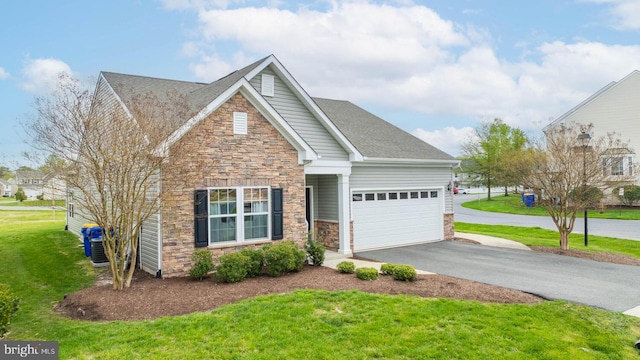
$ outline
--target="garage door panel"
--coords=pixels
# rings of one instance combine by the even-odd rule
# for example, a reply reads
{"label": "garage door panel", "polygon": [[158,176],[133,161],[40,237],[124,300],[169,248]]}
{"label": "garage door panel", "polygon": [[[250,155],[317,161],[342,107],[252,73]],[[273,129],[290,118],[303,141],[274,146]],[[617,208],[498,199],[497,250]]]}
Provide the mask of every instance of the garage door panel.
{"label": "garage door panel", "polygon": [[359,251],[376,248],[398,246],[441,239],[443,230],[443,219],[442,202],[439,197],[430,197],[428,198],[384,200],[362,201],[353,201],[352,206],[354,225],[354,250]]}

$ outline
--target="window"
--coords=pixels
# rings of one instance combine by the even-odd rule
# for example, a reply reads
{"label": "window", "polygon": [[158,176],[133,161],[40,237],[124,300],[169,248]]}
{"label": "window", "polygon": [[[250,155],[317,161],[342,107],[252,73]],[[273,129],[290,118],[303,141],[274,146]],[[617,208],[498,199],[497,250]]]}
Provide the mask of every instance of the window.
{"label": "window", "polygon": [[408,193],[406,192],[402,192],[398,193],[400,194],[400,199],[408,199]]}
{"label": "window", "polygon": [[619,157],[617,158],[612,158],[611,161],[611,175],[624,175],[624,165],[623,158]]}
{"label": "window", "polygon": [[398,198],[398,194],[395,192],[390,192],[389,195],[389,200],[397,200]]}
{"label": "window", "polygon": [[420,194],[417,192],[411,192],[410,195],[411,199],[418,199],[419,197],[418,195]]}
{"label": "window", "polygon": [[437,198],[438,196],[438,192],[436,191],[430,191],[430,197],[433,198]]}
{"label": "window", "polygon": [[386,200],[386,195],[388,194],[384,193],[378,193],[377,196],[377,200]]}
{"label": "window", "polygon": [[365,200],[368,201],[373,201],[374,199],[374,195],[376,195],[372,193],[368,193],[366,194],[365,195]]}
{"label": "window", "polygon": [[421,191],[420,193],[420,197],[423,198],[428,198],[428,192],[426,191]]}
{"label": "window", "polygon": [[363,199],[362,194],[353,194],[352,197],[352,201],[356,202],[364,200]]}
{"label": "window", "polygon": [[245,240],[266,239],[269,235],[269,187],[241,187],[239,188],[221,188],[209,190],[209,243],[240,242]]}

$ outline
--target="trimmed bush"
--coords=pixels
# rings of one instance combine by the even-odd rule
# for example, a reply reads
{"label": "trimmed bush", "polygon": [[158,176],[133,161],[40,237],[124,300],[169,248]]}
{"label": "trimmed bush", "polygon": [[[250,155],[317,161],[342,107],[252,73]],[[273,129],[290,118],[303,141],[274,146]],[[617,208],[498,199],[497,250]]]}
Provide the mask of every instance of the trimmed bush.
{"label": "trimmed bush", "polygon": [[19,303],[20,299],[13,294],[9,286],[4,284],[0,284],[0,338],[3,338],[7,332],[12,319],[18,311],[19,307]]}
{"label": "trimmed bush", "polygon": [[349,261],[343,261],[339,263],[338,263],[336,267],[339,273],[352,274],[355,272],[355,265],[353,262]]}
{"label": "trimmed bush", "polygon": [[214,269],[214,263],[213,265],[212,255],[210,251],[205,249],[201,249],[193,252],[192,256],[193,266],[189,271],[191,277],[198,280],[202,280],[208,273]]}
{"label": "trimmed bush", "polygon": [[250,258],[238,252],[234,252],[220,256],[219,259],[220,264],[216,267],[216,277],[221,281],[227,283],[232,283],[239,282],[245,279],[247,276],[250,261]]}
{"label": "trimmed bush", "polygon": [[270,244],[263,247],[264,256],[264,260],[267,275],[276,277],[289,272],[300,271],[303,267],[306,255],[305,251],[299,249],[297,245],[292,241],[284,241],[275,245]]}
{"label": "trimmed bush", "polygon": [[395,265],[392,275],[394,280],[405,281],[413,281],[417,280],[417,273],[414,267],[410,265]]}
{"label": "trimmed bush", "polygon": [[261,275],[263,270],[264,255],[262,250],[246,248],[240,251],[241,254],[246,256],[249,260],[247,268],[247,277],[250,278],[256,277]]}
{"label": "trimmed bush", "polygon": [[377,280],[378,278],[378,270],[374,268],[370,267],[363,267],[355,270],[356,275],[359,279],[364,280]]}
{"label": "trimmed bush", "polygon": [[305,245],[305,248],[310,264],[314,266],[318,266],[322,265],[325,259],[325,246],[320,243],[316,238],[315,232],[309,235],[307,241]]}
{"label": "trimmed bush", "polygon": [[386,263],[381,265],[381,273],[384,275],[393,275],[395,268],[399,265],[395,264]]}

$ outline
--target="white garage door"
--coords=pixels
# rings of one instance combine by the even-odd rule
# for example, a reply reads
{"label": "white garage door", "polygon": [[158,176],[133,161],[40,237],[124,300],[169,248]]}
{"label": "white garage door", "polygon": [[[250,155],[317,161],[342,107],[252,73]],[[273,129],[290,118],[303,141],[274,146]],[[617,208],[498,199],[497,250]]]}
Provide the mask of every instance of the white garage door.
{"label": "white garage door", "polygon": [[443,199],[440,191],[426,189],[424,190],[380,191],[353,191],[352,196],[352,202],[354,241],[354,250],[358,251],[412,244],[443,239]]}

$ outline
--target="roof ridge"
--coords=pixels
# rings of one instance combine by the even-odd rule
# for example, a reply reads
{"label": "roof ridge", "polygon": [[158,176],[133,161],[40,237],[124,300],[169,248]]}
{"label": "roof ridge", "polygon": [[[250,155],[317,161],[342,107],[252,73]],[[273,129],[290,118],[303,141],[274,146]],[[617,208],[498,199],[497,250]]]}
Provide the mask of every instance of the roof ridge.
{"label": "roof ridge", "polygon": [[122,73],[106,71],[101,71],[101,74],[110,74],[120,76],[124,76],[131,77],[148,79],[164,81],[175,82],[190,84],[208,85],[206,83],[191,81],[180,80],[165,78],[155,77],[151,76],[139,75]]}

